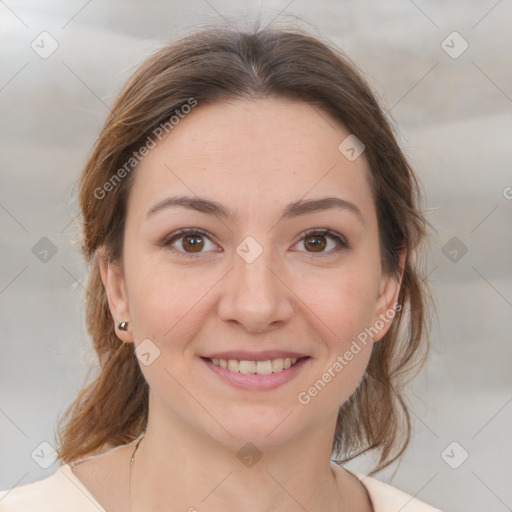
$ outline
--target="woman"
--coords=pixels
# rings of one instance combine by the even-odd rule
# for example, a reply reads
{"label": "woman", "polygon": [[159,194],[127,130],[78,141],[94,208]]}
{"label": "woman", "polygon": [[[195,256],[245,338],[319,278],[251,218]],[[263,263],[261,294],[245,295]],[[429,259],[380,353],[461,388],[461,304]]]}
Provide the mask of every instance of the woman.
{"label": "woman", "polygon": [[335,49],[298,29],[257,29],[248,32],[212,26],[163,47],[140,66],[117,97],[82,174],[78,193],[83,220],[83,251],[90,266],[86,319],[101,366],[97,378],[83,389],[68,412],[59,435],[58,458],[63,464],[53,476],[0,494],[2,510],[55,510],[60,507],[77,511],[230,510],[261,511],[273,510],[430,511],[435,509],[371,477],[349,471],[330,459],[334,456],[344,462],[370,450],[379,457],[374,473],[398,459],[411,437],[409,417],[402,393],[403,377],[425,359],[427,291],[418,273],[419,249],[428,229],[419,206],[419,185],[373,95],[352,64]]}

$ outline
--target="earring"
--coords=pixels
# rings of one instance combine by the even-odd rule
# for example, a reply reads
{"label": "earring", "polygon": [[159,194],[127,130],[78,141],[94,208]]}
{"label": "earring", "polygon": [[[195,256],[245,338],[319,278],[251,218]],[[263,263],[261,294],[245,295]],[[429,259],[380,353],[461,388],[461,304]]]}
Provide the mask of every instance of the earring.
{"label": "earring", "polygon": [[128,322],[124,321],[122,322],[118,325],[118,329],[124,331],[128,330],[127,329]]}

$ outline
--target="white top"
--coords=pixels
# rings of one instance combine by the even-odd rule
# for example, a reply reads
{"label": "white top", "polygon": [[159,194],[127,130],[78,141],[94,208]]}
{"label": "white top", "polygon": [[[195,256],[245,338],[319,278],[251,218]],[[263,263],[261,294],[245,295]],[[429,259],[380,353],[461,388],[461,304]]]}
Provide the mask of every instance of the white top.
{"label": "white top", "polygon": [[[98,503],[89,491],[75,475],[72,470],[70,464],[64,464],[52,475],[41,480],[0,492],[0,512],[106,512],[104,508]],[[440,512],[440,511],[387,484],[367,476],[353,472],[360,480],[368,491],[375,512]]]}

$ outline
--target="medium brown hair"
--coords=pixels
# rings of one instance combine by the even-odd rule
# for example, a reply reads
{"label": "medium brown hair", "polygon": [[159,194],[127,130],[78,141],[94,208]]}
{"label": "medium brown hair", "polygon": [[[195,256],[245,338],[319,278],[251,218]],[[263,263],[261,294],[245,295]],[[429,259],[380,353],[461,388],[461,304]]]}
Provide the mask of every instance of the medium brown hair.
{"label": "medium brown hair", "polygon": [[[370,181],[378,219],[381,259],[384,271],[398,279],[403,270],[398,310],[387,333],[373,348],[369,364],[355,392],[339,409],[332,455],[347,461],[371,449],[379,456],[375,471],[390,464],[402,454],[410,440],[411,422],[403,391],[406,376],[423,364],[428,348],[427,319],[428,289],[420,276],[418,254],[420,245],[427,233],[427,223],[420,209],[421,190],[416,177],[395,139],[390,125],[366,82],[351,61],[332,43],[323,41],[298,27],[236,29],[221,25],[200,29],[164,46],[142,63],[120,91],[103,126],[79,180],[79,201],[82,217],[82,250],[89,267],[86,301],[86,325],[99,361],[97,377],[83,388],[59,421],[57,459],[67,463],[112,446],[128,444],[145,431],[148,417],[148,386],[134,354],[134,344],[122,342],[117,336],[96,258],[98,250],[104,250],[113,261],[121,258],[127,199],[136,170],[119,174],[119,170],[137,153],[157,129],[192,99],[200,106],[237,98],[280,98],[304,101],[343,125],[365,145],[365,155],[371,171]],[[109,190],[106,198],[98,198],[98,191],[117,174],[122,177]],[[404,269],[399,268],[399,255],[403,248],[408,249]]]}

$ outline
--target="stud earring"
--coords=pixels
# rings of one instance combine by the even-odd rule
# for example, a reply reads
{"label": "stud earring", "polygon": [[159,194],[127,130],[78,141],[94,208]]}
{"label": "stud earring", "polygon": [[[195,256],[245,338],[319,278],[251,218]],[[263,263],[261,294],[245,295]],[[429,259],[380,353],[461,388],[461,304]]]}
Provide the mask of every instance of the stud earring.
{"label": "stud earring", "polygon": [[126,331],[127,329],[128,322],[124,321],[120,323],[119,322],[118,328],[119,330]]}

